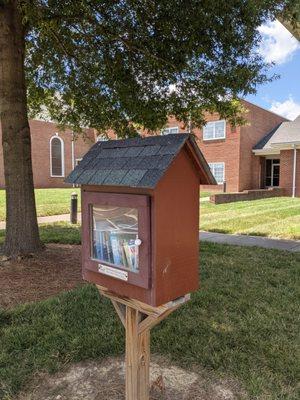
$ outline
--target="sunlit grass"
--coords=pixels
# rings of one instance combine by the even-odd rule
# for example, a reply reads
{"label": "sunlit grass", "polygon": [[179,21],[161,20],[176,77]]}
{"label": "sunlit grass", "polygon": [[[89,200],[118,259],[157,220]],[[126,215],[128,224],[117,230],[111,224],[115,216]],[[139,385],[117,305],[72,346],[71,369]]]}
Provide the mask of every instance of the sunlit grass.
{"label": "sunlit grass", "polygon": [[201,217],[200,222],[200,226],[201,230],[224,233],[237,234],[257,235],[282,238],[295,239],[300,239],[300,198],[278,197],[280,198],[273,198],[239,202],[217,205],[212,204],[208,202],[201,203],[200,210]]}
{"label": "sunlit grass", "polygon": [[[77,188],[68,188],[64,189],[58,188],[52,189],[35,189],[36,204],[38,216],[43,216],[64,214],[70,212],[70,201],[71,193],[75,191],[78,193],[78,208],[80,211],[80,190]],[[5,190],[0,190],[0,221],[5,219]]]}
{"label": "sunlit grass", "polygon": [[[248,399],[293,400],[299,399],[297,389],[299,373],[299,275],[300,255],[280,251],[203,243],[201,254],[201,290],[194,294],[191,301],[179,309],[153,330],[151,351],[168,357],[175,363],[188,369],[192,366],[226,377],[232,377],[238,381],[248,394]],[[0,399],[13,400],[20,388],[41,371],[56,371],[65,369],[68,364],[88,359],[100,360],[109,356],[124,354],[124,331],[109,301],[100,297],[93,286],[87,285],[48,300],[33,304],[23,305],[9,311],[0,310]]]}

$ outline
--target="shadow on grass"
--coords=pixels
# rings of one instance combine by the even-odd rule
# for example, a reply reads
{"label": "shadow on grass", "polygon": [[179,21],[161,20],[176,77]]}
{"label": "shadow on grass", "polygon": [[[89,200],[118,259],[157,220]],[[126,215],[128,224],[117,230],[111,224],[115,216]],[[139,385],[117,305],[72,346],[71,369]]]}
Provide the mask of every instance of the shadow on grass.
{"label": "shadow on grass", "polygon": [[[73,244],[81,244],[81,228],[79,224],[75,225],[65,222],[56,222],[58,223],[46,224],[41,224],[39,227],[40,237],[43,243],[48,243]],[[0,230],[0,246],[4,243],[5,237],[5,230]]]}
{"label": "shadow on grass", "polygon": [[[299,272],[300,255],[270,250],[228,246],[202,242],[201,257],[201,290],[193,294],[191,301],[182,307],[152,331],[152,352],[167,356],[173,362],[186,367],[199,366],[225,376],[232,376],[241,382],[251,398],[297,400],[297,373],[299,365],[296,355],[298,343],[298,324],[296,316],[299,308],[297,293],[299,288],[296,277]],[[0,312],[0,398],[15,399],[15,393],[39,371],[45,370],[51,372],[63,369],[67,364],[88,359],[99,359],[124,353],[124,332],[109,301],[100,297],[94,286],[87,285],[48,300],[18,307],[8,312]]]}

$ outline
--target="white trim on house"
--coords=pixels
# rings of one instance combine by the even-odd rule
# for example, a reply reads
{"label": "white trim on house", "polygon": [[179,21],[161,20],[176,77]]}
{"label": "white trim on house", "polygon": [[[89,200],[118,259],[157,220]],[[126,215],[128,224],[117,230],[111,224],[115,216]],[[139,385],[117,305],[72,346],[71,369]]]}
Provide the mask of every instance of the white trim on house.
{"label": "white trim on house", "polygon": [[72,132],[71,150],[72,164],[72,171],[75,167],[75,145],[74,136],[74,132]]}
{"label": "white trim on house", "polygon": [[[58,133],[57,133],[51,137],[49,142],[50,148],[50,177],[65,177],[65,163],[64,146],[64,142],[62,138],[61,137],[60,138]],[[62,171],[62,175],[56,175],[52,174],[52,140],[55,139],[59,139],[61,143],[61,153]]]}
{"label": "white trim on house", "polygon": [[[203,133],[202,138],[203,136],[203,141],[217,140],[221,140],[226,138],[226,120],[223,119],[223,120],[210,121],[206,123],[203,128]],[[216,136],[216,124],[221,122],[224,124],[223,135],[221,136]],[[207,136],[208,134],[205,130],[210,128],[213,127],[212,137]]]}
{"label": "white trim on house", "polygon": [[253,149],[252,152],[256,155],[262,156],[273,155],[279,155],[281,150],[290,150],[295,148],[300,149],[300,142],[295,142],[291,143],[287,142],[285,143],[279,143],[273,144],[272,143],[271,148],[265,149]]}
{"label": "white trim on house", "polygon": [[[218,185],[223,184],[225,180],[225,162],[212,162],[207,164],[209,165],[209,166],[213,175],[214,176],[216,181]],[[220,167],[222,165],[223,174],[222,179],[217,179],[216,175],[215,174],[215,169],[216,167]]]}
{"label": "white trim on house", "polygon": [[280,155],[280,151],[279,151],[275,149],[256,149],[252,150],[255,155],[264,156]]}

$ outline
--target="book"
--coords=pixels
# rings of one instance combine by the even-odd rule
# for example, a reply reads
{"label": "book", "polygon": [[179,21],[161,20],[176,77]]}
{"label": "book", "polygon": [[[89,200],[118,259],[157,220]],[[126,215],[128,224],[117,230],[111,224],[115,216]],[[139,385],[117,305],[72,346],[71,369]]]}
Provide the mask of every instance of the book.
{"label": "book", "polygon": [[122,255],[120,251],[120,241],[118,236],[113,232],[111,232],[110,235],[110,240],[112,253],[113,259],[113,263],[117,265],[122,265]]}

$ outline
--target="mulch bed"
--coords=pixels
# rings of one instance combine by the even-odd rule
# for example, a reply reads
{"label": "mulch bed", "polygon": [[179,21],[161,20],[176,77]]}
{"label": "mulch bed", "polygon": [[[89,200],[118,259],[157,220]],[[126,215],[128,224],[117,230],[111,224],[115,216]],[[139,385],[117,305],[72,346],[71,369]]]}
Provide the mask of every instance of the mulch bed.
{"label": "mulch bed", "polygon": [[17,305],[42,300],[55,295],[63,291],[70,290],[79,284],[83,284],[81,273],[81,246],[77,245],[48,244],[45,250],[30,257],[14,261],[4,261],[0,262],[0,308],[11,308]]}

